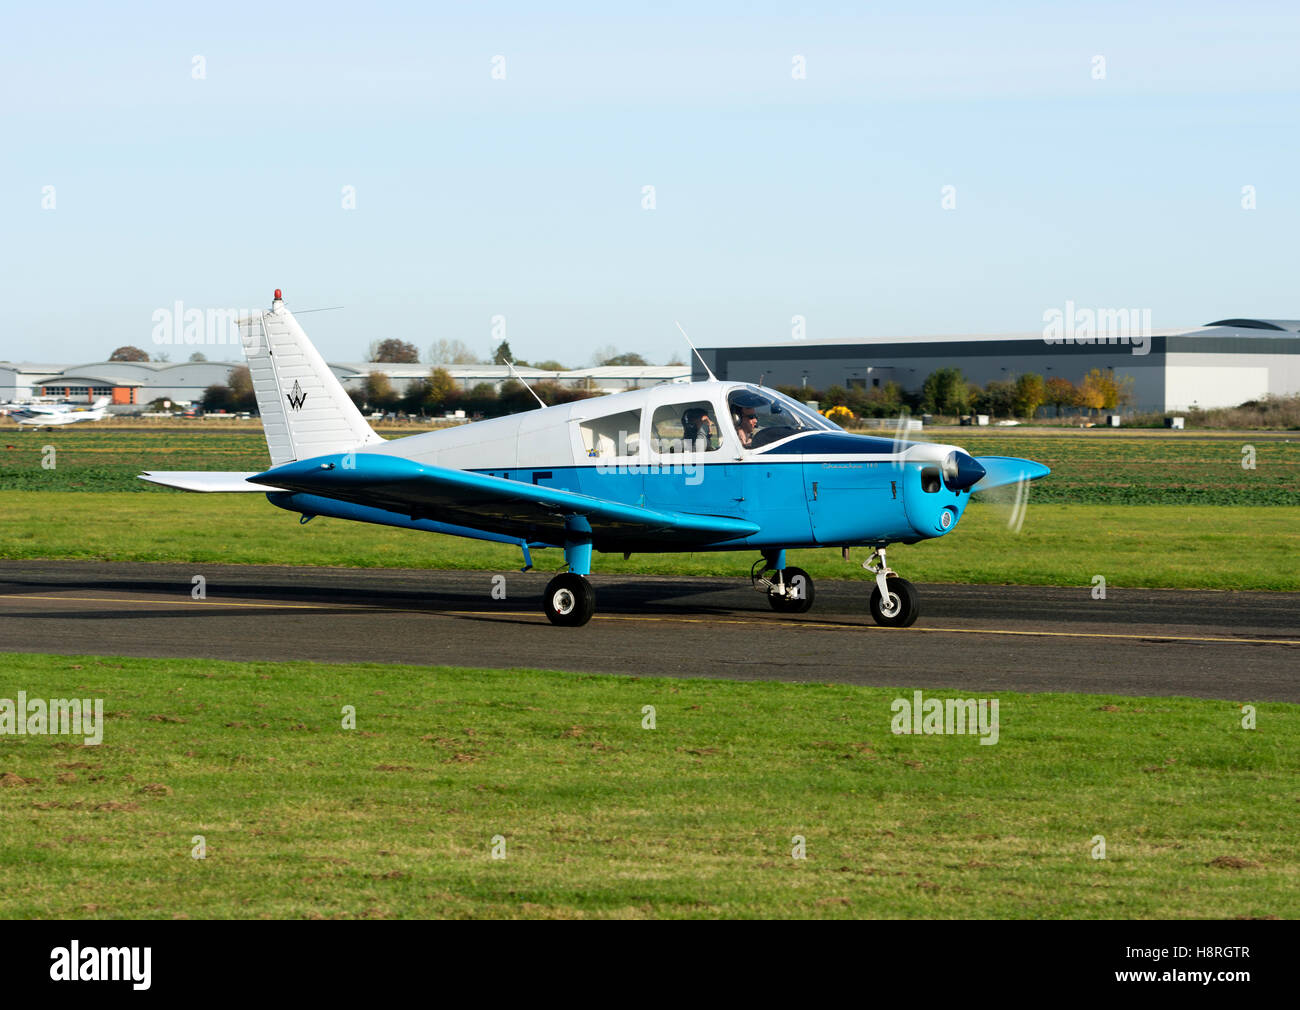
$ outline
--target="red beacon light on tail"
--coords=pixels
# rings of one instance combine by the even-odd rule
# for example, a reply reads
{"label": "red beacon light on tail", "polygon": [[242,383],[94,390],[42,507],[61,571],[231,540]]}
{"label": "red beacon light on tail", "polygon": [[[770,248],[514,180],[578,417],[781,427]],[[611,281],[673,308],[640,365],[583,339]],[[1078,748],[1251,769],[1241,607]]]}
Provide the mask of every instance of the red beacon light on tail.
{"label": "red beacon light on tail", "polygon": [[274,294],[274,300],[278,301],[282,299],[282,294],[281,289],[275,289]]}

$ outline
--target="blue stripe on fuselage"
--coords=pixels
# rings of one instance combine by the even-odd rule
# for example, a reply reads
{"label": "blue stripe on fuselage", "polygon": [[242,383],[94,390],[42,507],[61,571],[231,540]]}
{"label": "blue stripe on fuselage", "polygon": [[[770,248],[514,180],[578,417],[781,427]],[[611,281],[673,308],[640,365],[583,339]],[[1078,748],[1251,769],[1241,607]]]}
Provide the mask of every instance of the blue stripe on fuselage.
{"label": "blue stripe on fuselage", "polygon": [[[530,468],[487,468],[474,472],[529,483],[539,483],[603,499],[690,514],[725,516],[750,520],[761,527],[760,533],[730,541],[729,550],[745,546],[814,546],[820,543],[865,542],[876,532],[892,541],[911,535],[902,506],[902,472],[897,477],[897,487],[891,487],[891,470],[902,463],[896,460],[860,460],[849,470],[839,469],[854,462],[846,457],[844,464],[822,464],[758,453],[742,461],[684,464],[666,457],[656,463]],[[845,535],[819,538],[814,533],[809,497],[823,495],[822,524],[831,505],[829,493],[841,486],[854,508],[837,527]],[[857,456],[863,454],[863,443],[886,440],[852,439]],[[810,478],[805,471],[807,465],[816,468]],[[810,481],[818,482],[821,489],[811,488]]]}

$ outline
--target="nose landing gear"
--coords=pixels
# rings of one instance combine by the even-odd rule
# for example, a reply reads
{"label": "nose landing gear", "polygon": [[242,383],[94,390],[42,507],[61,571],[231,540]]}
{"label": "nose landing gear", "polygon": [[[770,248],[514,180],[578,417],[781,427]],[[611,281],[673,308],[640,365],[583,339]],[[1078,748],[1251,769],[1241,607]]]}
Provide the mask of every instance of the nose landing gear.
{"label": "nose landing gear", "polygon": [[889,627],[908,627],[914,623],[919,613],[919,598],[914,585],[896,574],[886,563],[886,547],[876,547],[862,567],[873,574],[876,584],[871,597],[869,606],[873,618],[878,625]]}

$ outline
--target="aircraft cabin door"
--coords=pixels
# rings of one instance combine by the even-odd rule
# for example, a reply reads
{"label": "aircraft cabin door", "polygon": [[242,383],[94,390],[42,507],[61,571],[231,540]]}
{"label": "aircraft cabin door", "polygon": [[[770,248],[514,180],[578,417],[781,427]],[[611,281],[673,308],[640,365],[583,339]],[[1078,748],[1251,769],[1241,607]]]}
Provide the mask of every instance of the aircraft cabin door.
{"label": "aircraft cabin door", "polygon": [[740,467],[734,460],[738,448],[727,441],[725,429],[717,423],[716,405],[707,400],[685,399],[658,405],[652,410],[648,431],[650,462],[646,472],[644,486],[647,505],[691,514],[744,517],[746,504]]}

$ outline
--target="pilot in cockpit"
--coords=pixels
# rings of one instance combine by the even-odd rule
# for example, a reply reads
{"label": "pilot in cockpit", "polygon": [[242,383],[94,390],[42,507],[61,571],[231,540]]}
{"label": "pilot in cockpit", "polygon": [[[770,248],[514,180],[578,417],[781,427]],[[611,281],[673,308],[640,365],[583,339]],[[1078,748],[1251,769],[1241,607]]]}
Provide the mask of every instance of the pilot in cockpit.
{"label": "pilot in cockpit", "polygon": [[753,447],[753,441],[759,425],[756,409],[751,405],[732,402],[732,418],[737,430],[737,434],[743,447],[748,448]]}
{"label": "pilot in cockpit", "polygon": [[731,417],[742,447],[746,449],[759,449],[816,427],[824,429],[826,422],[801,404],[786,400],[777,393],[770,394],[751,387],[734,390],[728,398]]}

